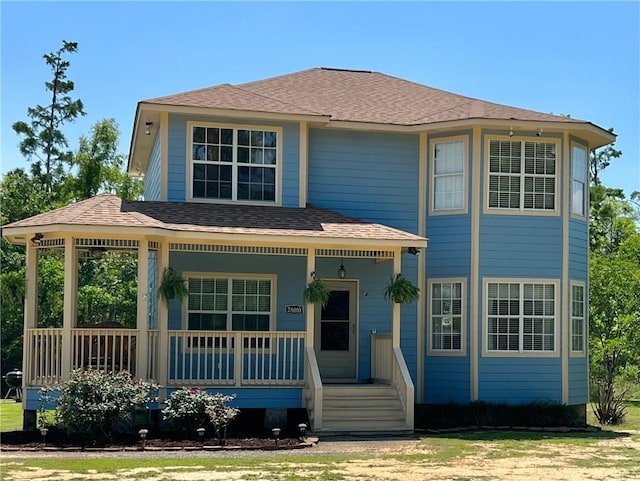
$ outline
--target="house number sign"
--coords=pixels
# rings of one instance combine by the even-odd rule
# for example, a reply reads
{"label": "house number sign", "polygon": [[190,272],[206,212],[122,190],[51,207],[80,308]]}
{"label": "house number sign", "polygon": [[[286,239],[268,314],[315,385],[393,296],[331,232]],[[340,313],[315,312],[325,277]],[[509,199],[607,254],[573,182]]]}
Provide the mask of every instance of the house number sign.
{"label": "house number sign", "polygon": [[302,314],[303,312],[303,306],[301,305],[286,305],[285,308],[285,312],[288,314]]}

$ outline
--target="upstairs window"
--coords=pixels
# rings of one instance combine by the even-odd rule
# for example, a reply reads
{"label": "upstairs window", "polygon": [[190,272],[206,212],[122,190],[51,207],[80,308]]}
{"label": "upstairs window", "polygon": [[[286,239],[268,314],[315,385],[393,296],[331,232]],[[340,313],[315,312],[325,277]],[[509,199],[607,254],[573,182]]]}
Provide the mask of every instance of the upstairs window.
{"label": "upstairs window", "polygon": [[190,124],[191,189],[192,199],[202,199],[275,203],[278,198],[278,168],[280,132],[276,130]]}
{"label": "upstairs window", "polygon": [[572,148],[572,214],[581,217],[586,217],[587,173],[587,152],[585,148],[575,145]]}
{"label": "upstairs window", "polygon": [[517,141],[504,140],[489,140],[489,163],[488,206],[492,209],[503,209],[553,211],[556,209],[556,180],[557,158],[557,144],[552,142]]}
{"label": "upstairs window", "polygon": [[434,212],[458,210],[463,210],[465,196],[464,187],[465,143],[461,140],[453,140],[449,141],[440,141],[432,143],[433,193],[432,203]]}
{"label": "upstairs window", "polygon": [[556,322],[556,288],[554,283],[512,282],[487,282],[486,317],[487,351],[492,352],[520,353],[551,352],[555,351]]}

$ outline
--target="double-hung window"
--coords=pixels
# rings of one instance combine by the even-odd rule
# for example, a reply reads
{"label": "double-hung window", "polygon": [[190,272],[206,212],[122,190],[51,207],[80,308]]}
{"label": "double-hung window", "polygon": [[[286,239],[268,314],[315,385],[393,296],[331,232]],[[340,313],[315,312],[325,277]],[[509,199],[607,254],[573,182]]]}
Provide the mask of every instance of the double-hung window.
{"label": "double-hung window", "polygon": [[432,167],[433,171],[432,180],[432,209],[434,213],[443,211],[464,210],[465,194],[465,188],[464,184],[465,172],[465,142],[462,140],[448,140],[446,141],[438,141],[432,143]]}
{"label": "double-hung window", "polygon": [[188,129],[190,142],[191,182],[191,195],[193,199],[214,200],[243,201],[262,203],[277,203],[280,186],[278,184],[278,164],[281,135],[278,129],[220,126],[209,124],[190,124]]}
{"label": "double-hung window", "polygon": [[434,281],[430,283],[430,340],[429,345],[432,353],[444,353],[463,352],[464,318],[464,286],[462,281],[447,280],[445,281]]}
{"label": "double-hung window", "polygon": [[488,282],[486,292],[486,347],[488,352],[523,353],[547,353],[554,352],[556,348],[556,283],[550,282]]}
{"label": "double-hung window", "polygon": [[587,152],[585,148],[574,144],[572,147],[572,214],[576,216],[585,217],[587,205],[586,199],[587,191]]}
{"label": "double-hung window", "polygon": [[571,351],[574,353],[585,353],[586,335],[586,319],[585,310],[586,306],[585,297],[585,288],[584,284],[578,283],[571,283]]}
{"label": "double-hung window", "polygon": [[271,278],[253,278],[205,276],[201,277],[188,277],[187,328],[191,330],[217,330],[266,331],[270,330],[272,313],[272,289],[273,283]]}
{"label": "double-hung window", "polygon": [[551,211],[556,210],[556,191],[557,151],[558,147],[555,142],[498,140],[489,140],[488,179],[488,208],[493,209],[501,209]]}

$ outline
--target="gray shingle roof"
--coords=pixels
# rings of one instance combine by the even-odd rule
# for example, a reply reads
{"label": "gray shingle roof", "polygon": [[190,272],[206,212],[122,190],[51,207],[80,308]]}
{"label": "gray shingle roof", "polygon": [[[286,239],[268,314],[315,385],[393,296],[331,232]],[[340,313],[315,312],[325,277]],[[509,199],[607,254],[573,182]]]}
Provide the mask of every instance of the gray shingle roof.
{"label": "gray shingle roof", "polygon": [[329,210],[315,207],[299,208],[221,204],[140,201],[124,201],[114,195],[105,194],[3,226],[5,235],[14,228],[41,228],[47,226],[92,226],[99,233],[100,227],[155,228],[170,231],[202,233],[301,237],[333,239],[353,239],[391,241],[407,241],[413,243],[424,241],[422,237],[390,227],[354,218]]}
{"label": "gray shingle roof", "polygon": [[376,72],[320,68],[312,69],[234,86],[227,84],[143,101],[149,103],[166,105],[246,110],[286,114],[322,115],[329,116],[332,120],[401,125],[416,125],[468,119],[484,119],[571,122],[585,123],[584,121],[496,104],[459,95]]}

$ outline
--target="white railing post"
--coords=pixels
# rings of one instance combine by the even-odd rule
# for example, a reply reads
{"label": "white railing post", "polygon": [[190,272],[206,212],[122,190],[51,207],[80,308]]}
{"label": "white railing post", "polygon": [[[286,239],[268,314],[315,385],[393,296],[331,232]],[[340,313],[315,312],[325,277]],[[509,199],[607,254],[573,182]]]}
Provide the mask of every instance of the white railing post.
{"label": "white railing post", "polygon": [[307,407],[307,410],[311,404],[312,414],[311,419],[314,431],[322,428],[323,418],[323,387],[315,353],[314,347],[306,347],[306,371],[308,374],[306,384],[310,397]]}
{"label": "white railing post", "polygon": [[232,337],[234,344],[234,372],[235,386],[241,386],[243,382],[243,374],[244,370],[243,361],[244,357],[243,336],[241,331],[234,331]]}
{"label": "white railing post", "polygon": [[[401,323],[400,304],[392,302],[393,307],[392,316],[392,344],[393,348],[400,347],[401,331]],[[393,277],[394,277],[401,273],[401,249],[396,249],[394,254],[393,265]]]}

